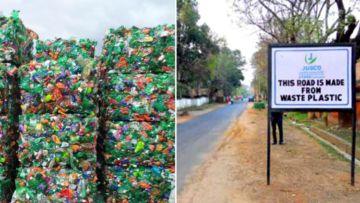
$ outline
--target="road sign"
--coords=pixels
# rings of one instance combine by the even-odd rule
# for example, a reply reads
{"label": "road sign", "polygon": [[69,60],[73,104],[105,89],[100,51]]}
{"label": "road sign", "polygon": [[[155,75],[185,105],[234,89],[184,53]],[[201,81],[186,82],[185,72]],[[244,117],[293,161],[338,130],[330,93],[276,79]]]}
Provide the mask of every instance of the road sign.
{"label": "road sign", "polygon": [[352,109],[352,94],[351,90],[352,84],[352,45],[346,46],[295,47],[271,47],[271,69],[272,93],[271,108],[278,109],[327,109],[331,108],[336,109]]}
{"label": "road sign", "polygon": [[270,184],[271,145],[270,136],[271,130],[270,128],[271,112],[297,111],[336,111],[351,112],[352,116],[352,130],[351,173],[351,184],[354,185],[355,181],[355,175],[356,111],[355,98],[356,100],[355,81],[355,45],[348,43],[346,44],[273,44],[269,45],[268,54],[268,114],[267,137],[267,184]]}

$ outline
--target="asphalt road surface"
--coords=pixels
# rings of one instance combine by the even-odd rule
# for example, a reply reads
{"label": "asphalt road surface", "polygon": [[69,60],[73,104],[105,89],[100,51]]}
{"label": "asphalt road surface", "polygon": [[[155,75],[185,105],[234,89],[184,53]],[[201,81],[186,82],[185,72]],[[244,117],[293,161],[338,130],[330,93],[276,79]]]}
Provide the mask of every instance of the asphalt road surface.
{"label": "asphalt road surface", "polygon": [[178,193],[182,190],[186,177],[191,171],[193,167],[201,163],[202,156],[204,155],[212,149],[220,136],[224,133],[234,120],[246,109],[246,102],[237,102],[218,109],[200,116],[181,124],[177,124],[177,189]]}

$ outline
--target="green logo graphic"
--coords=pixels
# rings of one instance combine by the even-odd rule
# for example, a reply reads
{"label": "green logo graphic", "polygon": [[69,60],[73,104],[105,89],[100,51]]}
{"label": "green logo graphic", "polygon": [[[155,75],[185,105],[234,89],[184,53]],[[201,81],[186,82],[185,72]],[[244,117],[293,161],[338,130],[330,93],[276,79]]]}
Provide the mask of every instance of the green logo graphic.
{"label": "green logo graphic", "polygon": [[309,65],[315,63],[317,59],[317,57],[313,57],[313,55],[311,52],[309,56],[307,55],[305,55],[305,62]]}

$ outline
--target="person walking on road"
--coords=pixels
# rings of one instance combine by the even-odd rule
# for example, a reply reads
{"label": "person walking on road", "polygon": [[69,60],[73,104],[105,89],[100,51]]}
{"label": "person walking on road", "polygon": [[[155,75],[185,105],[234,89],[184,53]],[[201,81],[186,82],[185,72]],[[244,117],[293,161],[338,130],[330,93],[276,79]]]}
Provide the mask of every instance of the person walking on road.
{"label": "person walking on road", "polygon": [[272,112],[271,115],[272,135],[273,133],[273,144],[277,144],[276,128],[276,124],[278,126],[279,130],[279,144],[284,144],[283,133],[283,113],[281,112]]}

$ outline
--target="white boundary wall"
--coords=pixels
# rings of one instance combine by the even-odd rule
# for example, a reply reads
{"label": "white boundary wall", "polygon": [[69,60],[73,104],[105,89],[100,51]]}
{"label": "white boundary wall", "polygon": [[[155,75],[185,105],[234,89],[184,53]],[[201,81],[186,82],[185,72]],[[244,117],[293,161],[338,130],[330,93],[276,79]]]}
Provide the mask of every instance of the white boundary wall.
{"label": "white boundary wall", "polygon": [[177,99],[176,102],[176,108],[179,110],[187,107],[196,106],[201,106],[201,105],[209,103],[209,99],[206,97],[200,97],[202,98],[191,99],[183,98],[181,99]]}

